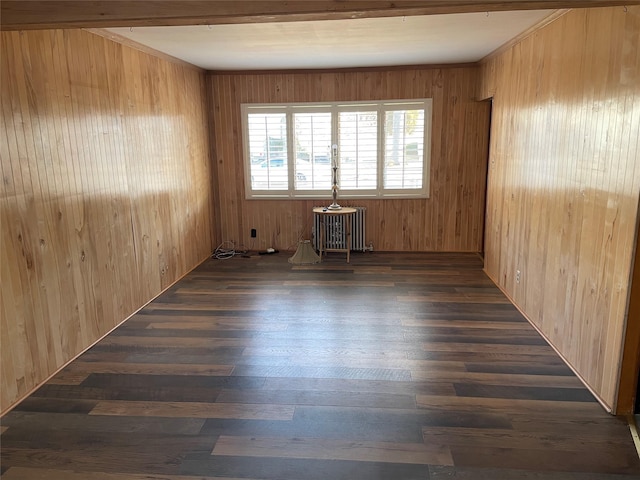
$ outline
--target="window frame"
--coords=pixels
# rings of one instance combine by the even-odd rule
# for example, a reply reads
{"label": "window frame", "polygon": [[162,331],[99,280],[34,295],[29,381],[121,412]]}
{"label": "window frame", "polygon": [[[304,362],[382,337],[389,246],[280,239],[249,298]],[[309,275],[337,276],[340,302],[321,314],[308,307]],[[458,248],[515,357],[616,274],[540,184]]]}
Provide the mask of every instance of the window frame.
{"label": "window frame", "polygon": [[[295,123],[293,115],[297,113],[331,112],[331,130],[332,144],[337,144],[339,149],[338,128],[339,112],[376,111],[377,119],[377,132],[376,189],[339,189],[338,197],[348,199],[379,199],[430,198],[431,139],[433,102],[431,98],[415,99],[336,102],[307,102],[267,104],[263,103],[241,103],[243,163],[246,199],[309,199],[331,196],[331,189],[321,190],[304,190],[295,188]],[[399,188],[384,188],[385,136],[385,115],[387,111],[424,109],[422,189]],[[270,113],[285,114],[286,130],[287,178],[288,189],[268,190],[253,189],[251,183],[251,162],[248,118],[251,113]],[[340,164],[337,174],[340,175]]]}

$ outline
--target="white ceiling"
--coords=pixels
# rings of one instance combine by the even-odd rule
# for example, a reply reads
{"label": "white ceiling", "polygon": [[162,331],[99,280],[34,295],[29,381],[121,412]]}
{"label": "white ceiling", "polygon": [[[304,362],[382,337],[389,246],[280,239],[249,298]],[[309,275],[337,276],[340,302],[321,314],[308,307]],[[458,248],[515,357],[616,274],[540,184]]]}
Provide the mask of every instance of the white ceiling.
{"label": "white ceiling", "polygon": [[266,70],[289,69],[320,69],[406,65],[441,64],[476,62],[551,14],[552,10],[519,11],[355,19],[275,23],[234,24],[230,25],[112,28],[107,30],[207,70]]}

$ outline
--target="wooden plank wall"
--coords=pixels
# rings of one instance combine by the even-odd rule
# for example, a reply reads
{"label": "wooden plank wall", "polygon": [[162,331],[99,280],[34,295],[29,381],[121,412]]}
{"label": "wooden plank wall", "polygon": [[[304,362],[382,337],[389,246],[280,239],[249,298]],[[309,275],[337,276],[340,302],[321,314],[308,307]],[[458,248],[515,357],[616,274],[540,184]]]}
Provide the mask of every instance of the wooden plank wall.
{"label": "wooden plank wall", "polygon": [[2,33],[1,60],[2,138],[0,142],[2,177],[1,194],[1,371],[0,400],[3,412],[59,368],[196,265],[211,253],[210,167],[204,73],[161,60],[79,29]]}
{"label": "wooden plank wall", "polygon": [[[479,70],[473,67],[454,68],[428,68],[320,73],[211,74],[209,83],[212,94],[217,173],[219,180],[221,241],[233,241],[238,245],[262,249],[272,247],[283,250],[295,250],[299,238],[311,239],[312,207],[329,201],[330,192],[316,200],[245,200],[240,104],[247,103],[342,101],[433,97],[433,118],[431,160],[431,195],[430,199],[394,200],[342,200],[341,205],[363,205],[367,207],[366,243],[373,242],[374,249],[384,251],[480,251],[482,243],[488,140],[489,104],[475,101]],[[258,236],[253,243],[249,238],[250,228],[256,228]]]}
{"label": "wooden plank wall", "polygon": [[[640,188],[640,6],[573,10],[484,65],[482,98],[493,95],[493,109],[486,225],[486,271],[543,333],[607,406],[615,410],[621,355]],[[522,272],[519,284],[516,280],[516,270]]]}

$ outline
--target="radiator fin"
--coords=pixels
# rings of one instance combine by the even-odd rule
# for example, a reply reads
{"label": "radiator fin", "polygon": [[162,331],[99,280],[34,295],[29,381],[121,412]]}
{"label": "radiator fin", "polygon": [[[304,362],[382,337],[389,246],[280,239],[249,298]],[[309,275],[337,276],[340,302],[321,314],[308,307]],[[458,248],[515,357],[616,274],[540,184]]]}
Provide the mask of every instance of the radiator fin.
{"label": "radiator fin", "polygon": [[[334,216],[330,216],[324,215],[325,239],[325,246],[330,249],[337,248],[346,248],[346,233],[344,224],[346,219],[344,215]],[[350,207],[356,209],[355,213],[351,214],[351,234],[350,251],[365,251],[365,217],[366,207]],[[319,250],[320,245],[322,222],[321,214],[314,214],[313,245],[316,250]]]}

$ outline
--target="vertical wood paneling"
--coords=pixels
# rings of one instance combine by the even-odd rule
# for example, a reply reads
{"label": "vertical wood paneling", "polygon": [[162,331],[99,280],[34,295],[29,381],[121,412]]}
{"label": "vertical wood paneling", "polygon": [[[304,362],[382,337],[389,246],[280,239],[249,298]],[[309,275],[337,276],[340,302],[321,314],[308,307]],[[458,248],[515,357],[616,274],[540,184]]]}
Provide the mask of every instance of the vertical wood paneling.
{"label": "vertical wood paneling", "polygon": [[1,53],[2,113],[1,167],[2,171],[1,203],[2,379],[0,387],[1,408],[3,412],[47,377],[196,265],[211,252],[210,173],[204,75],[194,69],[178,66],[78,29],[2,33]]}
{"label": "vertical wood paneling", "polygon": [[[240,103],[348,101],[431,97],[433,101],[433,118],[431,160],[431,193],[429,199],[383,200],[342,200],[341,204],[354,204],[367,206],[366,243],[372,242],[376,250],[391,251],[479,251],[482,245],[489,108],[487,104],[475,101],[479,71],[474,68],[424,69],[319,73],[212,74],[209,78],[214,119],[221,215],[221,241],[232,241],[237,245],[262,249],[269,247],[294,251],[300,238],[311,238],[311,208],[330,199],[330,192],[316,200],[245,200],[244,173]],[[249,236],[250,228],[256,228],[258,235],[253,243]]]}
{"label": "vertical wood paneling", "polygon": [[[640,191],[640,48],[640,6],[572,11],[483,65],[482,98],[494,95],[486,227],[486,271],[510,296],[608,406],[615,410],[629,282]],[[516,270],[521,270],[521,281],[516,282]]]}

